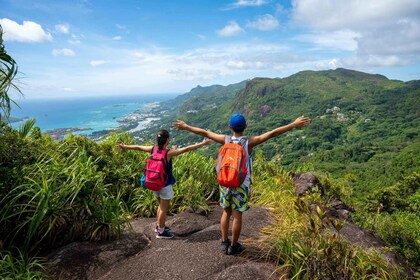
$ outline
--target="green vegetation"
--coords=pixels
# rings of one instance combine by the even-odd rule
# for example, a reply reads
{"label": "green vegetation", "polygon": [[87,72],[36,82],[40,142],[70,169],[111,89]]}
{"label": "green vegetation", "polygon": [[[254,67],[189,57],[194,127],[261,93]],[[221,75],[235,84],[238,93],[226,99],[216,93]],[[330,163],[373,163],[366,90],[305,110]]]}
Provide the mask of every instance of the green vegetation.
{"label": "green vegetation", "polygon": [[[100,144],[82,137],[70,135],[63,141],[57,142],[46,135],[38,135],[31,132],[25,135],[4,125],[0,131],[1,166],[8,166],[10,180],[1,180],[0,215],[0,235],[5,237],[2,242],[5,249],[20,248],[15,255],[3,250],[2,259],[3,274],[17,279],[21,278],[44,279],[43,262],[34,256],[43,254],[54,248],[76,240],[104,240],[117,238],[123,228],[130,228],[129,221],[134,217],[149,217],[155,215],[157,203],[152,193],[139,187],[139,179],[143,171],[148,154],[135,151],[124,151],[115,147],[118,142],[131,143],[135,140],[127,134],[112,134]],[[377,254],[369,254],[348,244],[337,235],[331,234],[322,222],[323,214],[321,207],[317,214],[311,213],[307,205],[322,202],[318,194],[310,195],[306,201],[297,200],[292,185],[283,168],[272,161],[267,162],[261,150],[255,156],[253,171],[254,176],[253,199],[255,205],[261,205],[271,209],[276,223],[265,230],[262,239],[248,245],[260,249],[264,257],[277,260],[279,271],[297,279],[312,279],[314,275],[333,278],[342,275],[350,279],[368,278],[401,279],[401,273],[398,268],[390,265]],[[196,209],[200,207],[207,208],[206,198],[218,199],[211,193],[217,185],[214,174],[214,161],[209,157],[193,152],[174,158],[174,174],[177,180],[171,211],[180,212],[189,207]],[[329,193],[333,190],[333,181],[323,179]],[[11,138],[20,144],[10,151],[5,148],[11,146]],[[338,232],[342,223],[330,223]],[[406,188],[410,189],[413,184],[409,179]],[[408,207],[419,205],[415,200]]]}
{"label": "green vegetation", "polygon": [[[261,152],[257,152],[254,163],[255,171],[253,190],[253,201],[255,205],[268,207],[271,211],[274,222],[271,226],[265,228],[260,236],[251,240],[247,240],[247,244],[260,258],[273,261],[278,264],[278,271],[284,279],[401,279],[405,278],[399,267],[390,264],[377,252],[367,252],[360,248],[347,242],[340,234],[344,222],[330,220],[326,215],[325,208],[321,205],[326,205],[331,194],[333,181],[323,177],[324,185],[328,186],[326,200],[322,199],[317,191],[301,199],[296,197],[290,178],[272,162],[267,163]],[[310,205],[317,205],[314,212]]]}
{"label": "green vegetation", "polygon": [[[15,85],[12,80],[14,79],[16,75],[18,70],[17,65],[15,61],[11,56],[7,54],[3,44],[3,30],[0,24],[0,109],[5,117],[8,118],[10,114],[11,102],[15,103],[10,97],[8,93],[9,89],[11,88],[15,90],[20,94],[20,91]],[[0,122],[2,119],[2,114],[0,111]]]}
{"label": "green vegetation", "polygon": [[[3,123],[0,128],[0,164],[1,168],[0,193],[0,234],[4,248],[19,248],[25,257],[41,255],[53,249],[78,240],[88,240],[97,241],[118,238],[124,228],[130,228],[129,221],[135,217],[149,217],[156,214],[157,202],[152,193],[139,187],[139,179],[144,171],[148,154],[135,151],[122,151],[116,147],[117,142],[133,143],[134,139],[127,134],[112,134],[100,144],[79,136],[68,135],[64,141],[56,142],[47,135],[38,135],[32,121],[18,130],[12,129]],[[212,159],[197,153],[190,153],[174,158],[174,174],[177,180],[174,197],[170,210],[175,213],[183,211],[188,207],[195,209],[201,208],[208,209],[206,202],[216,184]],[[8,254],[4,257],[6,262],[12,258],[12,254]],[[28,266],[38,268],[35,262]],[[17,258],[13,263],[20,262]]]}
{"label": "green vegetation", "polygon": [[[302,129],[292,131],[258,146],[257,151],[262,151],[265,157],[279,165],[286,170],[297,170],[305,166],[305,170],[313,171],[326,176],[331,195],[338,197],[355,210],[354,219],[360,225],[373,231],[382,237],[392,249],[404,256],[413,267],[420,267],[419,245],[420,241],[419,202],[419,183],[418,176],[420,172],[420,137],[419,133],[420,121],[420,80],[405,82],[388,79],[380,75],[373,75],[345,69],[322,71],[304,71],[283,79],[256,78],[249,81],[229,99],[215,108],[207,108],[205,104],[196,102],[200,98],[191,98],[193,91],[185,95],[189,97],[180,105],[172,107],[173,113],[163,118],[163,124],[169,128],[171,119],[181,119],[194,126],[202,127],[220,133],[229,133],[228,122],[231,113],[240,112],[246,116],[248,124],[247,135],[256,135],[290,122],[302,114],[309,116],[312,120],[311,125]],[[183,132],[171,131],[177,145],[184,145],[199,140],[196,136]],[[209,88],[206,97],[219,95],[223,88]],[[212,145],[207,154],[213,156],[217,154],[218,145]],[[196,112],[188,112],[182,107],[196,108]],[[410,188],[406,187],[409,181]]]}
{"label": "green vegetation", "polygon": [[[291,121],[301,114],[309,115],[314,121],[310,126],[269,141],[254,153],[252,203],[271,209],[275,223],[264,231],[259,238],[248,242],[249,246],[258,250],[261,257],[276,261],[279,272],[287,279],[401,279],[405,277],[399,268],[389,264],[378,253],[368,253],[346,242],[339,233],[344,223],[326,219],[324,207],[330,197],[338,197],[356,209],[354,219],[361,225],[377,233],[414,268],[420,267],[420,253],[419,133],[419,101],[420,81],[407,82],[391,81],[382,76],[341,69],[331,71],[305,71],[284,79],[256,79],[228,86],[197,87],[189,93],[161,106],[163,118],[161,125],[168,127],[171,120],[178,118],[197,126],[228,134],[227,122],[232,112],[242,112],[247,117],[250,135],[258,134]],[[65,140],[57,142],[47,135],[42,135],[34,120],[29,120],[16,130],[0,120],[0,277],[6,279],[46,279],[43,261],[39,257],[58,247],[77,240],[101,241],[117,238],[125,228],[130,229],[130,220],[135,217],[150,217],[156,215],[156,200],[151,192],[138,187],[148,155],[142,152],[117,150],[116,143],[134,144],[134,138],[128,134],[111,134],[100,143],[69,134]],[[208,208],[206,199],[217,199],[213,158],[219,145],[211,145],[200,153],[188,153],[174,159],[175,195],[171,205],[171,212],[180,212],[188,208]],[[303,199],[296,199],[290,178],[285,175],[286,169],[318,171],[327,193],[325,202],[316,192]],[[5,116],[9,116],[11,100],[7,92],[11,88],[18,90],[12,81],[17,72],[16,62],[4,51],[0,28],[0,107]],[[180,146],[198,139],[187,133],[171,131],[172,139]],[[153,135],[158,128],[154,127],[141,135]],[[309,205],[319,204],[314,213]]]}

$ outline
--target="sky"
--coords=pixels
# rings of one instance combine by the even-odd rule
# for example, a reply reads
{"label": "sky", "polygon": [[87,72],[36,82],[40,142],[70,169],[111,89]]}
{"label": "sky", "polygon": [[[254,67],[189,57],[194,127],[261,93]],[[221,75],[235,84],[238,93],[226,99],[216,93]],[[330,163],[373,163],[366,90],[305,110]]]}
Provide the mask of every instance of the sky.
{"label": "sky", "polygon": [[16,82],[27,99],[93,96],[186,93],[196,86],[227,85],[256,77],[283,78],[304,70],[321,70],[343,68],[384,75],[389,78],[406,81],[420,79],[420,0],[283,0],[120,0],[0,0],[0,23],[4,32],[3,38],[6,51],[16,60],[19,70]]}

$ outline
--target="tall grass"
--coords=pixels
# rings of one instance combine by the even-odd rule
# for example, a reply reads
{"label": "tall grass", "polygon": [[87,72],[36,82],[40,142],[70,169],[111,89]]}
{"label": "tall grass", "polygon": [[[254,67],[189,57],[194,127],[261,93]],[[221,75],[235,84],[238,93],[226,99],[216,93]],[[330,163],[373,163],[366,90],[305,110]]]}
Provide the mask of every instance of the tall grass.
{"label": "tall grass", "polygon": [[248,245],[263,258],[273,261],[278,264],[278,271],[282,279],[401,279],[405,277],[401,272],[400,268],[389,263],[376,252],[369,253],[349,243],[341,237],[340,231],[344,225],[343,221],[328,219],[322,206],[325,202],[318,193],[314,193],[302,199],[296,197],[291,180],[283,171],[279,170],[275,179],[270,176],[273,171],[270,164],[261,159],[254,161],[254,170],[258,168],[262,173],[254,174],[253,199],[254,204],[271,208],[273,221],[272,225],[263,229],[261,235],[255,239],[248,240]]}
{"label": "tall grass", "polygon": [[13,254],[8,251],[0,251],[0,279],[9,280],[40,280],[49,279],[48,274],[45,272],[43,259],[38,258],[29,258],[23,254],[18,250],[17,254]]}

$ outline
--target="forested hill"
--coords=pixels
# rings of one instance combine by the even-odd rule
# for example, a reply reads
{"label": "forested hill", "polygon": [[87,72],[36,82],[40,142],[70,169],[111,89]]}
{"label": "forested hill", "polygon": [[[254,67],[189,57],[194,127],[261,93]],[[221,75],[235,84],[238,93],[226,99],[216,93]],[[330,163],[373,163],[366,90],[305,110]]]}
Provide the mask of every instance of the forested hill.
{"label": "forested hill", "polygon": [[211,109],[216,107],[233,98],[237,92],[243,90],[246,82],[244,81],[238,83],[226,86],[218,85],[214,85],[206,87],[198,86],[194,88],[189,92],[178,96],[175,99],[167,101],[161,103],[161,108],[173,112],[175,108],[178,113],[184,113],[193,111],[197,111],[205,109]]}
{"label": "forested hill", "polygon": [[[373,178],[372,186],[390,184],[419,169],[420,158],[419,153],[420,101],[420,80],[405,82],[389,79],[381,75],[374,75],[345,69],[322,71],[303,71],[289,77],[272,79],[266,78],[257,78],[229,86],[198,87],[177,99],[181,101],[176,108],[172,101],[173,111],[164,122],[164,127],[169,125],[170,120],[181,119],[192,125],[228,134],[228,121],[231,114],[237,112],[244,114],[248,122],[247,135],[255,135],[292,121],[300,115],[309,116],[312,120],[311,125],[303,129],[293,131],[269,141],[260,146],[267,158],[281,158],[281,164],[293,168],[309,162],[315,169],[331,173],[338,178],[349,173],[358,179],[356,185],[368,192],[364,185]],[[186,132],[173,132],[174,143],[180,145],[199,140],[199,138]],[[214,157],[219,146],[214,145],[212,153]]]}

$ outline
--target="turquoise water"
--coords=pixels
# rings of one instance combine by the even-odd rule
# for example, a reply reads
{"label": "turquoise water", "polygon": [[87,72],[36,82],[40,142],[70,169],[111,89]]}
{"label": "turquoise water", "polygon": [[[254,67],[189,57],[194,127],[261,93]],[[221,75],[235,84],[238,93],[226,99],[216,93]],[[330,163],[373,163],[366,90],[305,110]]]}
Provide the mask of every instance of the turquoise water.
{"label": "turquoise water", "polygon": [[[31,100],[15,100],[20,107],[12,106],[11,116],[20,118],[27,117],[36,119],[36,126],[39,126],[43,132],[59,128],[88,128],[92,129],[81,132],[86,134],[111,128],[117,128],[119,125],[117,119],[137,110],[151,110],[145,105],[153,102],[158,102],[171,99],[176,95],[157,95],[155,96],[134,96],[104,97],[69,99]],[[12,123],[13,127],[17,128],[22,123]]]}

